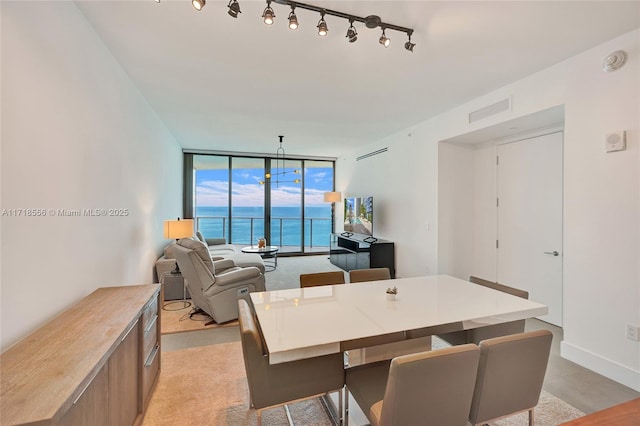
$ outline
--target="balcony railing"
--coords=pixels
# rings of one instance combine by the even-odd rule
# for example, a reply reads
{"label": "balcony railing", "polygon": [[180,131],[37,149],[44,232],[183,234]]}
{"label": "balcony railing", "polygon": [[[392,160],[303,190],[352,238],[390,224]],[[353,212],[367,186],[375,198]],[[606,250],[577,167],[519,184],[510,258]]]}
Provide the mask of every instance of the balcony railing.
{"label": "balcony railing", "polygon": [[[196,229],[202,232],[205,237],[212,238],[225,238],[232,244],[255,244],[257,239],[264,236],[264,217],[247,217],[235,216],[231,218],[224,216],[196,216]],[[302,218],[271,217],[271,240],[268,244],[282,246],[298,246],[302,245],[301,236]],[[304,243],[305,247],[328,247],[331,230],[331,218],[304,218],[305,239]],[[230,241],[227,235],[230,224],[232,236]]]}

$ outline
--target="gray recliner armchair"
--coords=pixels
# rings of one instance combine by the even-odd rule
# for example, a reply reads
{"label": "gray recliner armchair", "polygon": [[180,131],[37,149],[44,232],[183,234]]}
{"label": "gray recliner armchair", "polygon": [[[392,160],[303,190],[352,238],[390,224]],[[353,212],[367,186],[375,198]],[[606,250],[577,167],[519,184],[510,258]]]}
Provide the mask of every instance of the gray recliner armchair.
{"label": "gray recliner armchair", "polygon": [[179,267],[185,279],[195,307],[199,308],[211,316],[216,323],[224,323],[238,318],[238,298],[248,299],[250,292],[265,291],[265,281],[264,276],[257,267],[237,267],[232,260],[221,260],[213,261],[207,248],[203,243],[189,238],[185,238],[178,241],[174,248],[174,253]]}

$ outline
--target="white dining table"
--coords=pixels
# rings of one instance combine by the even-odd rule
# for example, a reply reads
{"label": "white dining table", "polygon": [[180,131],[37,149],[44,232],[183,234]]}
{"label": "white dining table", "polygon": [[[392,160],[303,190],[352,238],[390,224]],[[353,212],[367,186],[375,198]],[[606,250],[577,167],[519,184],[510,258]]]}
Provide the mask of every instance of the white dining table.
{"label": "white dining table", "polygon": [[[388,280],[251,293],[251,297],[268,352],[270,364],[274,364],[340,352],[342,344],[373,336],[430,328],[435,332],[469,329],[539,316],[547,314],[547,307],[542,304],[521,298],[447,275],[436,275]],[[395,286],[397,290],[396,300],[387,300],[386,289]]]}

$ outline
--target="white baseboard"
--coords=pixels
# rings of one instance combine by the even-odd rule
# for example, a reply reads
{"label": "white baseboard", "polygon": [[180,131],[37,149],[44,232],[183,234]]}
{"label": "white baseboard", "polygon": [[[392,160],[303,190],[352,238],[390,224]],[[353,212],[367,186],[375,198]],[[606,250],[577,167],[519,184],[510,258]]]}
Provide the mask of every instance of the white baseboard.
{"label": "white baseboard", "polygon": [[632,369],[583,349],[565,341],[561,341],[561,356],[566,359],[591,370],[608,378],[624,385],[630,388],[640,392],[640,371],[636,371]]}

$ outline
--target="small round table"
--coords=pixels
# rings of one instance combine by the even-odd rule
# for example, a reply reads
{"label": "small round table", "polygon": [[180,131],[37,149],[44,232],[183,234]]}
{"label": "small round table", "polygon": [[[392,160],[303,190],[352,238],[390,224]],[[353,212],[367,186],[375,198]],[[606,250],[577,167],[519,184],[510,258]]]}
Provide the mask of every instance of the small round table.
{"label": "small round table", "polygon": [[241,249],[242,252],[245,253],[258,254],[264,259],[268,257],[273,259],[273,263],[269,263],[265,262],[265,271],[267,272],[274,271],[277,267],[277,254],[279,250],[279,246],[267,246],[263,248],[259,248],[256,246],[248,246]]}

